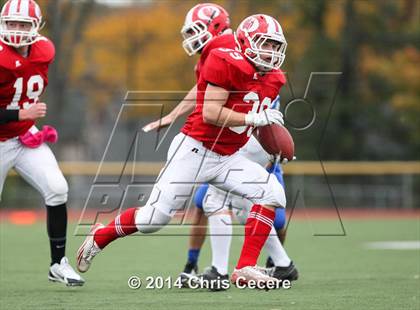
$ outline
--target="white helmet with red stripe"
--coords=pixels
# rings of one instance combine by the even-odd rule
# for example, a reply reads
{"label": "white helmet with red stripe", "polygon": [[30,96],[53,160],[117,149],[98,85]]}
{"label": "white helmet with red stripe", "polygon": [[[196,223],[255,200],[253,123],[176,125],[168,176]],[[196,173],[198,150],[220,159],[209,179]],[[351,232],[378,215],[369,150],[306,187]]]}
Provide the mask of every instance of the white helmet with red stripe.
{"label": "white helmet with red stripe", "polygon": [[235,34],[239,49],[243,52],[248,59],[253,62],[258,69],[265,71],[269,71],[275,69],[279,69],[285,58],[285,52],[287,45],[281,26],[277,20],[270,16],[262,14],[256,14],[248,17],[241,22]]}
{"label": "white helmet with red stripe", "polygon": [[212,38],[221,34],[226,30],[230,28],[230,21],[228,12],[222,7],[216,4],[208,3],[203,3],[195,6],[187,13],[185,21],[181,31],[184,40],[182,45],[188,55],[191,56],[201,50]]}
{"label": "white helmet with red stripe", "polygon": [[[32,0],[10,0],[5,3],[2,9],[0,17],[0,40],[6,44],[17,48],[35,43],[39,38],[39,31],[42,21],[42,16],[40,8],[36,2]],[[25,30],[9,27],[10,23],[14,22],[23,23],[27,23],[31,26],[29,30]]]}

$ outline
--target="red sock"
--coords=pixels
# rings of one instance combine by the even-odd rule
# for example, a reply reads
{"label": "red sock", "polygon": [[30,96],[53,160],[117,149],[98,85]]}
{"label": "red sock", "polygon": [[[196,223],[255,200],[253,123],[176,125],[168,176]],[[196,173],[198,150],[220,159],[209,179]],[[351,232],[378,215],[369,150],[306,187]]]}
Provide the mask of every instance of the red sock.
{"label": "red sock", "polygon": [[138,230],[135,224],[135,213],[138,208],[130,208],[125,211],[119,215],[110,223],[107,226],[96,231],[94,236],[94,240],[101,250],[111,242],[118,238],[137,232]]}
{"label": "red sock", "polygon": [[255,266],[256,264],[262,248],[264,245],[272,228],[273,222],[275,216],[275,212],[260,205],[254,205],[251,210],[248,217],[245,227],[245,238],[243,246],[239,260],[236,269],[240,269],[246,266]]}

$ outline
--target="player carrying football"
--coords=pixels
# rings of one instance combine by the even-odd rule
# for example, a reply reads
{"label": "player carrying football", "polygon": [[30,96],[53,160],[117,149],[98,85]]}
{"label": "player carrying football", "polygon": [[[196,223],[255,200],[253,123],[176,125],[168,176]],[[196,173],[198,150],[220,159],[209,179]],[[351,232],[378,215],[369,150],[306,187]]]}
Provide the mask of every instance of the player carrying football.
{"label": "player carrying football", "polygon": [[[236,44],[230,24],[230,20],[228,12],[222,7],[216,4],[210,3],[203,3],[196,5],[188,11],[181,32],[184,39],[182,43],[184,49],[189,56],[200,54],[200,58],[195,68],[196,78],[198,82],[201,70],[211,50],[222,47],[234,49]],[[189,242],[188,260],[183,271],[180,276],[182,282],[186,284],[191,276],[196,275],[198,270],[197,264],[200,251],[205,239],[207,228],[207,218],[204,214],[201,208],[194,208],[192,218],[193,225],[191,226]],[[192,112],[196,105],[197,89],[195,85],[187,95],[184,100],[180,102],[174,110],[164,117],[145,126],[143,130],[148,131],[161,128],[171,124],[179,117]],[[212,248],[221,249],[224,258],[230,254],[224,249],[229,248],[230,240],[229,231],[222,236],[212,235]],[[211,217],[210,222],[216,224],[224,221],[227,217],[230,221],[230,213],[224,210]],[[222,274],[227,274],[227,271],[221,270]],[[218,251],[212,251],[214,257]],[[199,190],[200,194],[204,190]],[[212,228],[216,226],[211,224]]]}
{"label": "player carrying football", "polygon": [[[228,209],[233,207],[241,211],[244,207],[248,212],[252,204],[249,200],[227,193],[207,184],[203,184],[195,193],[194,201],[197,208],[193,209],[192,223],[189,241],[188,259],[183,271],[180,275],[181,282],[184,286],[188,286],[189,280],[197,274],[199,253],[204,242],[207,230],[207,216],[209,221],[210,237],[212,252],[212,266],[207,268],[201,276],[204,280],[210,281],[214,280],[219,281],[228,278],[228,263],[232,229],[231,213]],[[231,33],[229,17],[227,11],[215,4],[205,3],[194,6],[187,14],[180,34],[184,37],[183,46],[188,55],[200,54],[200,59],[195,69],[198,81],[201,69],[211,50],[220,47],[235,49],[236,45],[234,37]],[[266,267],[276,267],[270,270],[275,278],[297,280],[297,272],[273,231],[270,235],[265,246],[270,256],[269,263]],[[274,173],[284,188],[284,183],[280,165],[273,165],[269,163],[270,157],[252,135],[249,142],[240,150],[242,155],[264,166],[268,165],[269,172]],[[175,109],[161,119],[144,126],[145,131],[164,127],[172,123],[179,117],[192,111],[195,106],[196,92],[188,94],[188,99],[184,99]],[[282,243],[284,240],[284,230],[286,217],[284,208],[277,208],[274,223],[274,229],[282,233]],[[279,100],[274,100],[272,108],[278,109]],[[247,212],[239,212],[241,218],[247,217]]]}
{"label": "player carrying football", "polygon": [[157,231],[168,223],[176,212],[182,209],[197,183],[210,183],[225,191],[233,192],[252,201],[253,205],[245,226],[245,239],[240,258],[231,278],[232,282],[254,280],[260,284],[275,280],[261,272],[256,263],[261,250],[272,228],[276,208],[286,206],[286,200],[283,188],[274,175],[269,173],[263,167],[236,153],[248,140],[254,128],[271,124],[283,124],[282,114],[277,110],[269,108],[278,95],[280,88],[285,84],[285,77],[279,69],[285,57],[286,42],[280,24],[272,17],[260,14],[248,17],[240,25],[236,33],[239,51],[226,48],[215,49],[211,51],[202,69],[197,86],[197,105],[179,134],[175,137],[168,152],[168,161],[158,177],[149,199],[144,207],[129,209],[119,215],[107,227],[97,223],[78,251],[78,269],[83,272],[88,270],[93,258],[113,240],[136,232],[149,233]]}
{"label": "player carrying football", "polygon": [[80,286],[84,284],[84,280],[72,269],[65,255],[67,220],[67,212],[66,208],[68,185],[51,150],[44,142],[49,141],[54,143],[57,139],[56,130],[46,125],[40,132],[34,125],[36,120],[46,115],[47,107],[45,103],[39,102],[39,97],[44,91],[48,83],[48,68],[54,58],[55,50],[52,42],[38,33],[42,23],[41,10],[34,0],[8,0],[2,8],[0,19],[0,169],[0,196],[8,171],[13,168],[30,184],[41,193],[45,201],[47,213],[47,229],[50,241],[51,259],[48,278],[52,281],[64,283],[69,286]]}

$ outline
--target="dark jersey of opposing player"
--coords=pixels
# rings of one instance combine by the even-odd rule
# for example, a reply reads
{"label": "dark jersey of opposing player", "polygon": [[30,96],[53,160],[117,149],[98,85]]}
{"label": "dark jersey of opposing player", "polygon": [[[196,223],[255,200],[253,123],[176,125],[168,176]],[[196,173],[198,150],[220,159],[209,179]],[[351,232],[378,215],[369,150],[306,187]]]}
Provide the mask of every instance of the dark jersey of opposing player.
{"label": "dark jersey of opposing player", "polygon": [[263,75],[258,74],[254,66],[249,63],[241,53],[232,49],[222,48],[212,50],[202,68],[198,83],[197,102],[195,110],[191,113],[182,129],[183,133],[197,140],[202,142],[205,147],[213,151],[222,155],[231,155],[240,149],[248,140],[252,132],[251,126],[229,127],[221,127],[204,123],[202,114],[205,91],[209,83],[223,88],[229,91],[230,94],[224,106],[237,112],[246,113],[251,111],[258,112],[271,106],[271,102],[278,96],[280,89],[286,82],[285,76],[281,70],[274,70]]}
{"label": "dark jersey of opposing player", "polygon": [[[48,69],[49,65],[53,60],[55,55],[55,51],[53,43],[45,37],[41,37],[38,41],[30,46],[28,58],[23,57],[12,47],[0,42],[0,109],[28,109],[30,105],[35,103],[44,91],[48,83]],[[11,138],[19,136],[27,132],[33,125],[34,121],[17,121],[4,124],[0,124],[0,141],[4,141]]]}

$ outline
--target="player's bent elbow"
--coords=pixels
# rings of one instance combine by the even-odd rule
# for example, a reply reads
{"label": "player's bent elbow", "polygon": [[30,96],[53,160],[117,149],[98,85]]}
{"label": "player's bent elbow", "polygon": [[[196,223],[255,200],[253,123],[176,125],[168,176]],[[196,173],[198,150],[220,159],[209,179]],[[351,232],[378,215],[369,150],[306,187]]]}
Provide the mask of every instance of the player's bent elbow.
{"label": "player's bent elbow", "polygon": [[203,108],[203,114],[202,112],[203,121],[205,124],[209,124],[216,125],[217,123],[217,115],[212,107],[206,107],[206,105],[204,105]]}
{"label": "player's bent elbow", "polygon": [[203,113],[203,122],[206,124],[213,124],[212,121],[211,117],[207,116]]}

